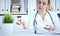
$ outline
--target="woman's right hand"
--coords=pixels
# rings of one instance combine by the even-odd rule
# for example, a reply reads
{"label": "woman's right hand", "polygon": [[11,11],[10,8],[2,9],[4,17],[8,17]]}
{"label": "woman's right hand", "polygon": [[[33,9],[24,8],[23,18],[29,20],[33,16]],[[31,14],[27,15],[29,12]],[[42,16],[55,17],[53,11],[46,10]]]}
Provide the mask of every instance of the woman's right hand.
{"label": "woman's right hand", "polygon": [[18,18],[16,24],[18,25],[22,25],[20,24],[24,25],[25,23],[25,22],[21,17],[19,20]]}
{"label": "woman's right hand", "polygon": [[27,28],[26,22],[21,18],[19,19],[18,19],[16,23],[17,25],[21,25],[21,23],[23,27],[26,28]]}
{"label": "woman's right hand", "polygon": [[16,24],[18,25],[22,24],[20,22],[20,18],[19,20],[18,18]]}

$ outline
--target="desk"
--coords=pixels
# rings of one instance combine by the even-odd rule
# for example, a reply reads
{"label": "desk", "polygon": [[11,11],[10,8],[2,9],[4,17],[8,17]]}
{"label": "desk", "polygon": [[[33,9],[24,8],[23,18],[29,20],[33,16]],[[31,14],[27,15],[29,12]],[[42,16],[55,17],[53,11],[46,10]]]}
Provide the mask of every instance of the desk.
{"label": "desk", "polygon": [[16,31],[14,32],[14,36],[60,36],[60,32],[58,35],[58,33],[50,34],[41,34],[43,33],[39,34],[34,34],[33,30],[24,30],[26,31],[23,30],[21,31]]}
{"label": "desk", "polygon": [[[41,34],[43,33],[39,34],[34,34],[33,30],[22,30],[18,31],[15,31],[13,32],[13,36],[60,36],[60,32],[59,34]],[[1,32],[0,35],[1,36]]]}

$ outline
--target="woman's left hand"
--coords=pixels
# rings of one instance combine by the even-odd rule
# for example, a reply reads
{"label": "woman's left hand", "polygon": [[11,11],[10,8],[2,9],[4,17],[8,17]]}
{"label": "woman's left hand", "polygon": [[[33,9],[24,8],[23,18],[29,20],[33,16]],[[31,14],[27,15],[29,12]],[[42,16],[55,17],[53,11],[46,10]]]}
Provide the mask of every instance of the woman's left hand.
{"label": "woman's left hand", "polygon": [[54,29],[51,25],[47,25],[43,28],[49,31],[53,31]]}

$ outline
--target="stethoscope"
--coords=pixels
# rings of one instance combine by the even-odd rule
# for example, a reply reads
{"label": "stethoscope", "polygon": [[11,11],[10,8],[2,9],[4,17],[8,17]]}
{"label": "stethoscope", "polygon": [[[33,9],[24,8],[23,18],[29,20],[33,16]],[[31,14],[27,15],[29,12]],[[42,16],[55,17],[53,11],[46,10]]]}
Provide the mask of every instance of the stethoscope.
{"label": "stethoscope", "polygon": [[[33,23],[34,29],[34,33],[38,33],[36,32],[37,30],[37,24],[36,17],[38,13],[38,11],[35,15]],[[55,25],[52,18],[51,14],[47,11],[47,12],[49,15],[51,19],[52,23],[54,27],[55,30]]]}

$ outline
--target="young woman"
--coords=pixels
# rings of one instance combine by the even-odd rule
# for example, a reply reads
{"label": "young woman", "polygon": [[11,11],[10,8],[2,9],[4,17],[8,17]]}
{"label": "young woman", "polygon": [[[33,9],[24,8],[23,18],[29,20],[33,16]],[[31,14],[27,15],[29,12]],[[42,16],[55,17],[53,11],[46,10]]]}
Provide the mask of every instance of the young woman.
{"label": "young woman", "polygon": [[[59,24],[57,23],[56,22],[57,19],[58,20],[57,14],[51,11],[52,9],[50,3],[51,5],[50,0],[37,0],[37,11],[35,15],[33,23],[35,29],[36,27],[35,25],[37,24],[37,28],[41,30],[42,26],[45,32],[45,30],[49,32],[50,32],[54,31],[55,27],[56,24]],[[22,19],[17,20],[20,22],[20,23],[19,23],[17,22],[18,25],[21,25],[19,24],[21,23],[26,30],[27,26],[24,20]],[[56,19],[55,21],[55,17]]]}

